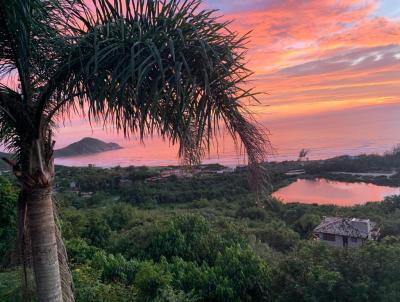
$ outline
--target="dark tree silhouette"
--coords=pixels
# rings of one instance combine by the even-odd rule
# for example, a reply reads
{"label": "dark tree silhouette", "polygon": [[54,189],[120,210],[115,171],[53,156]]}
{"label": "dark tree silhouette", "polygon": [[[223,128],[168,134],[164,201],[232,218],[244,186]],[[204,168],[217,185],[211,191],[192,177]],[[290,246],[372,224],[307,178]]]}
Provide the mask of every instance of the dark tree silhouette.
{"label": "dark tree silhouette", "polygon": [[2,81],[0,88],[0,141],[15,154],[14,160],[7,160],[22,185],[19,201],[19,231],[23,257],[28,252],[32,253],[38,301],[73,301],[70,276],[67,269],[64,250],[55,221],[52,188],[54,174],[52,133],[55,125],[73,111],[84,115],[91,121],[101,122],[116,129],[124,135],[136,134],[142,139],[147,136],[158,135],[180,145],[179,155],[188,164],[196,163],[209,148],[211,141],[220,130],[227,130],[237,143],[243,144],[248,156],[250,169],[257,178],[258,164],[264,160],[267,145],[266,136],[255,124],[241,101],[245,99],[256,99],[252,91],[243,85],[251,73],[244,65],[247,37],[229,31],[227,22],[220,22],[211,11],[202,9],[201,0],[114,0],[81,1],[77,0],[0,0],[0,74]]}

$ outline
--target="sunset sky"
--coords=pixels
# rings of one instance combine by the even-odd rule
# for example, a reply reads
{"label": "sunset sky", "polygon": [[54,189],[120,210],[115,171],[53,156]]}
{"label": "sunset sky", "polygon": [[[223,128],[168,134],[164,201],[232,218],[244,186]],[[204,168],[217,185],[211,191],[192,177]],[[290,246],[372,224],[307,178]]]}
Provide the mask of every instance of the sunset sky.
{"label": "sunset sky", "polygon": [[[208,0],[204,3],[207,8],[219,9],[224,18],[233,20],[231,28],[241,33],[252,30],[248,56],[248,65],[255,73],[252,84],[258,91],[267,92],[260,96],[261,104],[250,108],[256,113],[258,120],[273,130],[285,121],[312,121],[321,116],[343,112],[342,116],[355,111],[355,116],[362,110],[371,110],[370,114],[375,115],[378,110],[383,120],[386,111],[399,110],[400,88],[400,1],[393,0],[214,0]],[[84,121],[76,121],[60,132],[57,145],[62,146],[92,132]],[[93,136],[103,136],[95,126]],[[317,126],[319,130],[325,126],[323,121]],[[282,137],[279,129],[275,131],[279,134],[278,145]],[[393,144],[397,143],[397,137],[393,137]]]}
{"label": "sunset sky", "polygon": [[249,66],[256,72],[254,85],[259,89],[270,94],[262,98],[263,103],[271,105],[269,109],[259,108],[266,118],[270,116],[313,114],[320,112],[365,106],[394,103],[399,101],[400,90],[400,2],[395,0],[380,1],[376,0],[326,0],[304,1],[282,0],[253,0],[249,1],[229,0],[208,1],[209,7],[219,7],[227,17],[235,20],[232,27],[242,33],[252,29],[249,57]]}

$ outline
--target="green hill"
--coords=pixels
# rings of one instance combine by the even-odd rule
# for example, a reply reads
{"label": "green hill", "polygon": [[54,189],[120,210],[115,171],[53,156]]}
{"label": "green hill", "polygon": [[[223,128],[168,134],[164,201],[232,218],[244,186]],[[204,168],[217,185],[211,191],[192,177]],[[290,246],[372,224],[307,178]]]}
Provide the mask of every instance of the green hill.
{"label": "green hill", "polygon": [[[122,149],[122,147],[115,143],[107,143],[97,139],[93,138],[86,137],[77,142],[71,144],[61,149],[55,150],[54,155],[56,157],[69,157],[93,154],[103,152],[114,150]],[[2,160],[0,160],[0,171],[8,170],[10,169],[9,165]],[[0,152],[0,159],[4,157],[10,158],[10,153]]]}
{"label": "green hill", "polygon": [[121,149],[122,147],[115,143],[107,143],[97,139],[93,138],[86,137],[79,141],[71,144],[61,149],[55,150],[54,157],[70,157],[75,156],[86,155],[108,151]]}

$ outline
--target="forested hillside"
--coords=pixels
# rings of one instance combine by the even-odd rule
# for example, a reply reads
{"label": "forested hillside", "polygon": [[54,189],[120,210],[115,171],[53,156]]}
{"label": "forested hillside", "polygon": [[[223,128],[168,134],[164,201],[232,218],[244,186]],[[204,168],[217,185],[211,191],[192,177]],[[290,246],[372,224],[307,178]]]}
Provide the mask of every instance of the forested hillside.
{"label": "forested hillside", "polygon": [[[61,167],[58,171],[56,187],[62,232],[65,238],[74,280],[77,301],[243,301],[399,301],[400,294],[400,197],[391,197],[382,202],[347,208],[328,206],[285,204],[270,198],[261,198],[256,206],[256,196],[247,188],[246,173],[207,173],[187,178],[170,177],[148,181],[158,173],[156,169],[140,167],[106,169]],[[0,256],[2,266],[0,276],[0,301],[22,301],[22,271],[15,261],[14,242],[16,237],[15,210],[17,188],[12,185],[12,181],[4,177],[0,179]],[[352,217],[369,218],[380,225],[382,235],[379,242],[371,242],[358,249],[333,249],[311,239],[311,232],[325,214]],[[289,181],[274,173],[270,178],[276,188]]]}

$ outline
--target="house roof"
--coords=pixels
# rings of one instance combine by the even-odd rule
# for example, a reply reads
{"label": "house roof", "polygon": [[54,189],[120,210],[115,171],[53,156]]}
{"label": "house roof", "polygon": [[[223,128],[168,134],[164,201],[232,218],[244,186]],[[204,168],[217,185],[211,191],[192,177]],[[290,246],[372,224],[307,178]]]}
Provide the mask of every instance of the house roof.
{"label": "house roof", "polygon": [[368,238],[372,230],[376,227],[376,223],[372,222],[368,219],[345,218],[335,217],[324,217],[323,221],[314,229],[314,233],[323,233],[339,235],[360,238]]}

